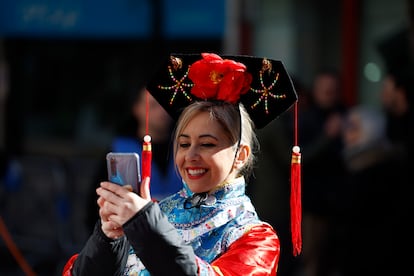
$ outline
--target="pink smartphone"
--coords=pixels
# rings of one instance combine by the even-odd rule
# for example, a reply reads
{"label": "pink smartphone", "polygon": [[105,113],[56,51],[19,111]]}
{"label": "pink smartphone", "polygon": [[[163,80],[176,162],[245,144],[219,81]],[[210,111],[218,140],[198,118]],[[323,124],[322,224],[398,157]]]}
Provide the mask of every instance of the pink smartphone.
{"label": "pink smartphone", "polygon": [[106,156],[107,163],[108,179],[111,182],[118,184],[138,193],[141,180],[140,169],[140,159],[138,153],[129,153],[109,152]]}

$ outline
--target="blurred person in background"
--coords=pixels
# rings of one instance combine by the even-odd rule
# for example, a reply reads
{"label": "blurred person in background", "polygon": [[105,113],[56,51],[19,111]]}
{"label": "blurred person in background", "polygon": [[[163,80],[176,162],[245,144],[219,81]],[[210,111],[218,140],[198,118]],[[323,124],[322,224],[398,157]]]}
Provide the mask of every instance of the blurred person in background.
{"label": "blurred person in background", "polygon": [[302,161],[302,185],[303,207],[303,253],[302,258],[304,276],[318,276],[329,275],[334,262],[332,258],[335,248],[331,248],[336,235],[336,216],[339,208],[338,203],[339,192],[345,173],[341,154],[343,147],[341,136],[343,117],[346,110],[342,100],[342,89],[339,74],[336,70],[329,68],[324,68],[315,75],[311,89],[308,107],[304,110],[299,110],[299,144],[302,149],[303,156]]}
{"label": "blurred person in background", "polygon": [[396,216],[398,216],[397,223],[394,229],[397,229],[399,238],[400,246],[394,256],[395,258],[394,267],[399,268],[401,272],[412,268],[407,266],[412,262],[409,254],[404,254],[408,245],[413,243],[412,235],[413,231],[411,224],[408,218],[412,216],[414,209],[409,186],[412,182],[412,173],[414,170],[413,152],[414,130],[414,27],[414,0],[407,0],[407,11],[409,15],[409,22],[396,32],[380,41],[377,48],[383,59],[386,70],[382,85],[382,90],[380,95],[381,105],[386,115],[386,133],[388,138],[398,153],[404,160],[404,164],[398,169],[398,173],[405,178],[404,183],[404,190]]}
{"label": "blurred person in background", "polygon": [[342,230],[341,241],[338,245],[342,250],[338,259],[342,261],[341,275],[378,275],[382,274],[391,275],[402,275],[406,270],[400,257],[405,250],[406,240],[401,234],[401,223],[405,218],[401,217],[402,200],[404,180],[404,176],[401,170],[405,165],[404,159],[390,142],[386,134],[386,119],[383,113],[378,109],[362,105],[351,108],[347,114],[343,132],[344,149],[343,154],[347,172],[344,189],[342,194],[344,226]]}
{"label": "blurred person in background", "polygon": [[407,0],[407,12],[409,17],[409,21],[390,35],[388,35],[377,43],[376,47],[384,62],[385,70],[380,97],[381,104],[383,109],[386,114],[386,128],[387,136],[394,145],[401,150],[400,154],[405,155],[409,164],[411,169],[414,169],[414,163],[412,158],[413,154],[414,128],[413,130],[414,118],[414,22],[414,0]]}
{"label": "blurred person in background", "polygon": [[[151,133],[152,155],[151,178],[151,194],[154,200],[160,200],[178,191],[182,186],[181,179],[176,171],[171,148],[171,137],[173,129],[173,121],[164,109],[144,87],[137,92],[134,96],[127,119],[119,126],[117,134],[113,139],[111,147],[108,151],[119,152],[133,152],[138,153],[141,158],[143,138],[147,133]],[[98,216],[98,208],[96,204],[97,196],[95,190],[97,186],[92,186],[89,192],[88,203],[89,214],[87,216],[87,224],[90,231],[92,231]],[[101,166],[98,170],[97,175],[94,180],[102,181],[107,179],[107,167],[105,157],[103,156]],[[148,128],[148,132],[146,128],[146,115],[147,109],[149,113]]]}
{"label": "blurred person in background", "polygon": [[414,168],[412,156],[413,156],[414,127],[414,111],[413,107],[414,101],[414,63],[412,67],[406,68],[401,68],[397,71],[389,71],[386,75],[383,81],[381,93],[381,101],[382,107],[386,114],[386,133],[391,142],[400,150],[400,154],[404,155],[411,167]]}
{"label": "blurred person in background", "polygon": [[[401,64],[399,68],[389,69],[384,79],[381,94],[381,101],[383,110],[386,115],[386,135],[390,142],[397,151],[397,153],[403,160],[403,164],[396,169],[399,177],[403,177],[403,181],[404,185],[401,189],[403,190],[396,213],[397,218],[395,229],[398,229],[398,234],[400,245],[399,252],[405,252],[407,244],[413,244],[412,234],[413,230],[411,224],[408,219],[413,214],[414,208],[411,193],[407,192],[410,188],[409,186],[412,181],[412,173],[414,170],[414,109],[414,63],[409,61]],[[407,268],[410,261],[407,255],[399,253],[394,265]]]}

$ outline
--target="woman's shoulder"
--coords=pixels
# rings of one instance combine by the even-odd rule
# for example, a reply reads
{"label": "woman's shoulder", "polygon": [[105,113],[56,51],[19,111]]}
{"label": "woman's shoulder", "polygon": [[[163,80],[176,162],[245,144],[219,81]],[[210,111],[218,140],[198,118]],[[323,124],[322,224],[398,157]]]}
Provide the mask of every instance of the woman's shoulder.
{"label": "woman's shoulder", "polygon": [[277,243],[279,239],[277,234],[274,228],[269,224],[265,222],[258,220],[248,222],[244,224],[234,225],[229,225],[227,233],[228,233],[228,238],[226,239],[229,245],[237,241],[243,240],[247,241],[248,240],[252,241],[256,240],[269,239]]}

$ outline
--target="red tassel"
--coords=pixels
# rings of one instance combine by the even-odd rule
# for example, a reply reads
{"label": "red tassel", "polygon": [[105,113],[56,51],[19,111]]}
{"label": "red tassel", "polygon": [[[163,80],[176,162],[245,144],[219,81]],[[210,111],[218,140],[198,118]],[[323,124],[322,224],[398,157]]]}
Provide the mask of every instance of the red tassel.
{"label": "red tassel", "polygon": [[300,254],[302,250],[302,239],[301,226],[302,216],[301,193],[301,157],[300,148],[298,145],[298,103],[296,102],[294,106],[294,146],[292,150],[291,171],[291,192],[290,197],[291,219],[291,228],[293,251],[293,255],[296,256]]}
{"label": "red tassel", "polygon": [[302,218],[301,197],[301,155],[299,146],[294,146],[293,148],[291,166],[291,195],[290,199],[291,215],[291,230],[292,234],[293,254],[295,257],[301,253],[302,247],[301,222]]}
{"label": "red tassel", "polygon": [[147,177],[151,177],[151,169],[152,155],[151,136],[145,134],[144,138],[142,154],[141,159],[142,157],[141,165],[142,179],[144,179]]}
{"label": "red tassel", "polygon": [[145,91],[146,95],[146,101],[145,124],[146,134],[143,139],[143,147],[141,155],[141,169],[142,179],[144,179],[147,177],[151,177],[151,173],[152,153],[151,136],[147,133],[149,133],[149,95],[150,95],[148,90]]}

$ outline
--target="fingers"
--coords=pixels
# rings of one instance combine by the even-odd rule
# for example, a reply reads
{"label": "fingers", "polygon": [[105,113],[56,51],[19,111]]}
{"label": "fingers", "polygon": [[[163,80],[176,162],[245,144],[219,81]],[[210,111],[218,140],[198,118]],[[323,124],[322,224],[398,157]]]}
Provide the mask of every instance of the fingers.
{"label": "fingers", "polygon": [[97,189],[97,191],[101,188],[119,196],[120,197],[122,197],[129,193],[131,190],[132,186],[123,186],[109,182],[101,182],[100,184],[100,188]]}
{"label": "fingers", "polygon": [[129,189],[119,185],[108,182],[102,182],[100,187],[96,189],[96,192],[99,197],[97,202],[99,207],[103,207],[102,206],[105,201],[112,203],[117,206],[119,206],[125,199],[129,197],[130,191]]}
{"label": "fingers", "polygon": [[107,236],[111,238],[115,238],[119,237],[124,234],[123,233],[122,226],[125,221],[119,219],[122,219],[122,216],[117,215],[113,210],[117,210],[117,206],[116,206],[109,202],[106,201],[105,200],[99,210],[99,215],[101,219],[102,225],[102,229]]}
{"label": "fingers", "polygon": [[105,201],[99,209],[99,215],[103,221],[110,221],[109,216],[115,213],[117,208],[116,206],[111,203],[107,201]]}
{"label": "fingers", "polygon": [[101,220],[101,224],[102,224],[101,228],[104,233],[107,237],[112,239],[116,239],[124,235],[123,229],[119,225],[112,221],[107,221]]}
{"label": "fingers", "polygon": [[105,201],[102,197],[100,197],[97,199],[97,203],[100,208],[102,208],[103,205]]}
{"label": "fingers", "polygon": [[106,222],[111,221],[121,226],[131,218],[151,200],[150,197],[149,184],[150,180],[148,176],[142,183],[141,188],[142,198],[134,192],[130,192],[124,187],[108,182],[102,182],[100,187],[96,190],[99,197],[97,201],[100,208],[99,210],[99,214],[102,220]]}
{"label": "fingers", "polygon": [[151,200],[150,189],[150,177],[145,177],[141,183],[140,188],[140,193],[141,197],[147,200]]}

